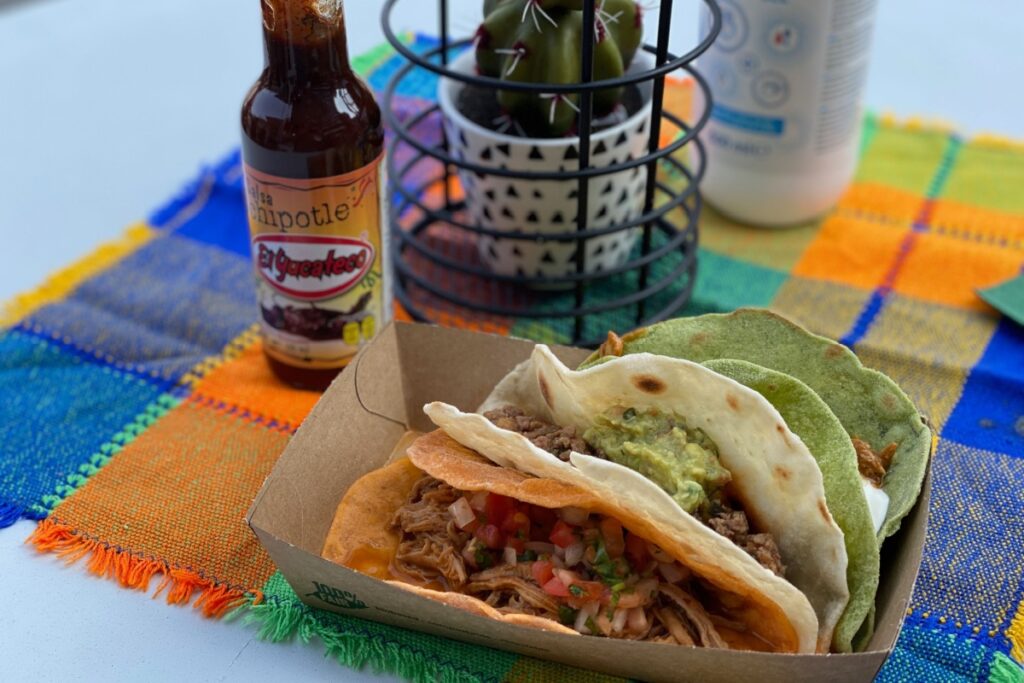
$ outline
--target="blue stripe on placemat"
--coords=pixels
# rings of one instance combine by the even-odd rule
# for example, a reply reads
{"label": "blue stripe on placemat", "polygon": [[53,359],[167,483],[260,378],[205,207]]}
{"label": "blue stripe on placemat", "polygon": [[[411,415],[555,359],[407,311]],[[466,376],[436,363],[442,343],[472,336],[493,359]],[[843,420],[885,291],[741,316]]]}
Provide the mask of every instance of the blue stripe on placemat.
{"label": "blue stripe on placemat", "polygon": [[1003,316],[982,357],[970,372],[960,399],[943,429],[944,436],[980,449],[1001,452],[1024,459],[1024,328]]}
{"label": "blue stripe on placemat", "polygon": [[0,441],[0,457],[5,465],[0,471],[0,526],[7,526],[21,517],[39,519],[47,514],[43,500],[77,474],[115,433],[131,421],[162,393],[162,386],[102,364],[90,361],[37,337],[15,330],[0,335],[0,394],[5,398],[0,404],[0,422],[3,426],[3,437]]}
{"label": "blue stripe on placemat", "polygon": [[175,381],[200,361],[221,351],[226,344],[255,322],[257,313],[250,265],[245,259],[221,249],[172,234],[157,237],[105,271],[86,281],[63,300],[41,307],[24,322],[26,326],[44,335],[68,340],[69,344],[90,354],[135,367],[143,374],[155,374],[162,380]]}

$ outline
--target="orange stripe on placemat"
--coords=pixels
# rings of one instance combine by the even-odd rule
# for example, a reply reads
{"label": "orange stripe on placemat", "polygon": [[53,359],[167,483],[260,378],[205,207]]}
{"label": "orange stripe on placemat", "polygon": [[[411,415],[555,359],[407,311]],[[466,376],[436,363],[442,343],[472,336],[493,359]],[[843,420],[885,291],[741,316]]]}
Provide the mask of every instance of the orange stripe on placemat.
{"label": "orange stripe on placemat", "polygon": [[170,604],[190,604],[198,592],[194,605],[207,617],[221,617],[232,609],[246,602],[257,604],[263,600],[260,591],[247,591],[211,580],[189,570],[170,567],[166,562],[133,554],[98,540],[78,533],[70,527],[52,519],[42,520],[27,541],[40,552],[54,553],[71,565],[86,558],[88,571],[100,577],[116,579],[123,587],[148,592],[153,579],[158,573],[164,576],[153,595],[154,599],[167,589],[166,601]]}

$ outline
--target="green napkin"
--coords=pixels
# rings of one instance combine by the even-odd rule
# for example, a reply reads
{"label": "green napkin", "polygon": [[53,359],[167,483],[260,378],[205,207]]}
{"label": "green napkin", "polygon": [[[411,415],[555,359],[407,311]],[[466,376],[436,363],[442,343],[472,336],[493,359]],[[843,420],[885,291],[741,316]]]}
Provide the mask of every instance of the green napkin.
{"label": "green napkin", "polygon": [[993,287],[977,291],[981,298],[1020,325],[1024,325],[1024,273]]}

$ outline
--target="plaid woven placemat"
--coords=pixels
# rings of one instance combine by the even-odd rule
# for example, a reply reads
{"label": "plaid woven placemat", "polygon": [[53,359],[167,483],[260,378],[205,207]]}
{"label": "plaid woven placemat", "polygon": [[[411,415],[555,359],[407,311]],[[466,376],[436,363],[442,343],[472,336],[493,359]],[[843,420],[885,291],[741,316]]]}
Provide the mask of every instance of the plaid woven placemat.
{"label": "plaid woven placemat", "polygon": [[[317,394],[284,388],[269,376],[253,326],[255,316],[239,161],[234,155],[201,172],[193,184],[141,224],[7,305],[0,320],[0,411],[5,437],[0,445],[0,527],[24,517],[41,520],[32,540],[40,550],[56,552],[130,588],[166,593],[169,602],[193,603],[207,614],[258,620],[266,639],[317,639],[346,666],[373,666],[417,680],[597,680],[592,673],[310,609],[298,600],[244,524],[244,512],[290,436],[317,398]],[[1024,255],[1024,147],[996,139],[964,139],[950,131],[868,117],[858,178],[834,211],[819,223],[781,232],[744,228],[707,209],[702,216],[699,277],[688,313],[727,311],[742,305],[770,306],[852,346],[864,361],[896,378],[940,430],[927,542],[918,584],[897,649],[881,671],[880,680],[1024,681],[1024,330],[979,300],[974,292],[1020,273]],[[386,47],[359,58],[357,67],[379,91],[401,61]],[[477,327],[556,341],[567,331],[539,323],[494,318]],[[415,112],[434,92],[431,77],[411,78],[400,93],[400,104]],[[686,106],[687,85],[670,86],[670,106]],[[631,321],[610,319],[600,323],[626,330]],[[469,324],[452,314],[445,322]]]}

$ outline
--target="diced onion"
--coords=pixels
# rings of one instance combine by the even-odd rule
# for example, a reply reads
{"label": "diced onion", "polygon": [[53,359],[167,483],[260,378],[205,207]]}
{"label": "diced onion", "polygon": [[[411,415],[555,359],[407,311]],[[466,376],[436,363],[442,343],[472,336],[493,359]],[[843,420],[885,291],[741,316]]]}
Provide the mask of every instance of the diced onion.
{"label": "diced onion", "polygon": [[620,633],[625,626],[630,610],[622,608],[615,610],[611,626],[612,633]]}
{"label": "diced onion", "polygon": [[597,615],[595,621],[603,635],[607,636],[612,632],[612,622],[603,611]]}
{"label": "diced onion", "polygon": [[659,562],[671,563],[676,560],[654,543],[648,543],[648,550],[652,557]]}
{"label": "diced onion", "polygon": [[465,497],[461,497],[450,505],[448,509],[452,516],[457,526],[462,530],[477,519],[469,501]]}
{"label": "diced onion", "polygon": [[676,583],[686,578],[687,578],[687,571],[678,564],[673,562],[674,563],[659,563],[658,568],[660,573],[668,583]]}
{"label": "diced onion", "polygon": [[567,567],[572,567],[580,562],[587,547],[581,542],[575,542],[565,548],[564,560]]}
{"label": "diced onion", "polygon": [[557,553],[550,556],[549,560],[555,568],[565,569],[565,564],[561,557]]}
{"label": "diced onion", "polygon": [[524,544],[524,548],[538,553],[538,555],[543,554],[554,555],[556,547],[554,544],[543,542],[530,541]]}
{"label": "diced onion", "polygon": [[508,546],[504,548],[503,555],[503,560],[505,564],[514,565],[517,563],[517,554],[515,548]]}
{"label": "diced onion", "polygon": [[586,620],[591,617],[582,609],[577,613],[573,628],[580,633],[589,633],[589,630],[586,626]]}
{"label": "diced onion", "polygon": [[560,509],[560,515],[563,521],[570,525],[579,526],[583,524],[587,521],[589,514],[587,511],[580,508],[572,507],[565,507]]}
{"label": "diced onion", "polygon": [[471,508],[478,512],[482,512],[485,510],[488,493],[487,491],[478,491],[473,493],[469,501]]}
{"label": "diced onion", "polygon": [[560,568],[553,568],[554,575],[558,577],[561,582],[568,588],[572,585],[579,582],[579,576],[574,572]]}
{"label": "diced onion", "polygon": [[636,633],[643,633],[648,627],[648,622],[646,613],[642,607],[636,607],[628,610],[627,625],[630,631]]}
{"label": "diced onion", "polygon": [[587,633],[591,630],[585,626],[587,620],[596,616],[600,608],[600,603],[595,601],[584,604],[577,614],[573,629],[583,634],[585,628]]}

